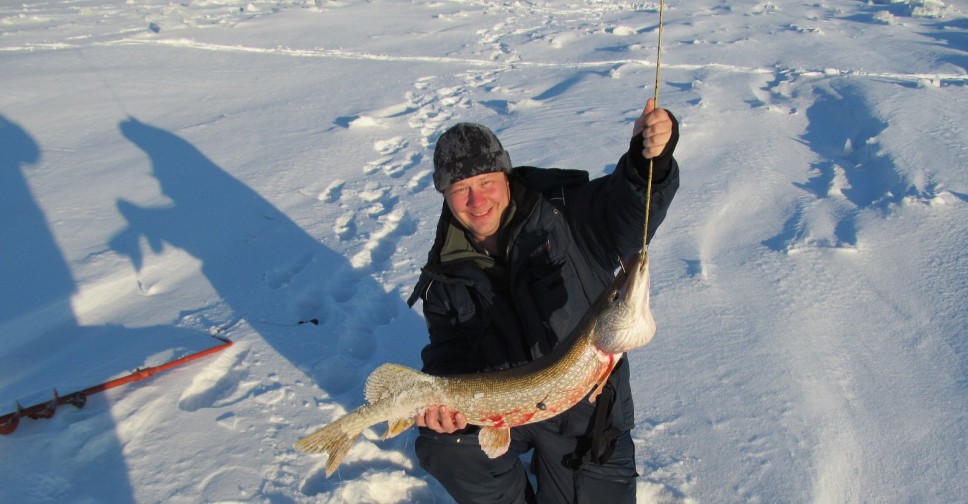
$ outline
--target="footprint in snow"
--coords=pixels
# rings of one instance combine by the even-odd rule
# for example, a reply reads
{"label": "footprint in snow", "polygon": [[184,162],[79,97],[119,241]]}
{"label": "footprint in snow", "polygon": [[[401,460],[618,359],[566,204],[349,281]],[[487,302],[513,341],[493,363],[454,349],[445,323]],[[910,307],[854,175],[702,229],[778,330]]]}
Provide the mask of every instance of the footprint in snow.
{"label": "footprint in snow", "polygon": [[347,241],[356,235],[357,229],[355,222],[355,212],[347,212],[335,219],[333,223],[333,231],[339,239],[341,241]]}
{"label": "footprint in snow", "polygon": [[390,139],[375,142],[373,148],[382,155],[392,155],[397,153],[407,146],[407,143],[403,137],[398,136]]}
{"label": "footprint in snow", "polygon": [[420,164],[423,158],[422,154],[415,152],[410,152],[402,160],[385,163],[381,168],[386,175],[391,178],[397,178],[403,175],[408,170]]}
{"label": "footprint in snow", "polygon": [[357,268],[364,268],[374,265],[381,265],[390,259],[396,250],[396,246],[401,238],[414,234],[417,229],[417,221],[409,216],[404,209],[396,209],[388,214],[380,217],[384,226],[370,235],[362,250],[351,258],[351,264]]}
{"label": "footprint in snow", "polygon": [[336,203],[340,198],[345,185],[345,181],[341,179],[337,179],[332,181],[323,192],[319,194],[318,199],[320,201],[328,203]]}
{"label": "footprint in snow", "polygon": [[420,192],[432,185],[432,177],[433,171],[429,169],[421,171],[410,178],[406,185],[407,188],[410,192],[415,194]]}

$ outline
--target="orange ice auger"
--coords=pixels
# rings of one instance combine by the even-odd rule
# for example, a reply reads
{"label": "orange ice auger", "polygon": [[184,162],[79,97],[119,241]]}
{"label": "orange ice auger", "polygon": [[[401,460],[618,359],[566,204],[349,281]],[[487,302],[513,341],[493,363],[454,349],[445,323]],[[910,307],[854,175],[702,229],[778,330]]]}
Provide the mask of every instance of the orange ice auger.
{"label": "orange ice auger", "polygon": [[24,408],[18,402],[14,412],[0,416],[0,435],[8,435],[15,431],[21,418],[43,419],[53,417],[58,406],[68,403],[80,409],[86,404],[87,396],[126,384],[146,379],[159,373],[203,357],[220,351],[232,345],[232,341],[222,337],[212,335],[222,343],[218,345],[180,358],[158,366],[140,369],[128,375],[63,396],[59,395],[55,388],[51,400]]}

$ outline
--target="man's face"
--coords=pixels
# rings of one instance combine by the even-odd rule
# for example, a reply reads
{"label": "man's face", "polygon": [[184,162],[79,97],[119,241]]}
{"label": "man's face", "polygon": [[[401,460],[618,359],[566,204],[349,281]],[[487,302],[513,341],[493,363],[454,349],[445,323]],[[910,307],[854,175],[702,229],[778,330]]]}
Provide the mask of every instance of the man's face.
{"label": "man's face", "polygon": [[452,213],[463,226],[480,242],[496,238],[504,212],[509,207],[510,195],[508,180],[506,174],[502,172],[494,172],[474,176],[455,183],[448,187],[444,192],[445,199]]}

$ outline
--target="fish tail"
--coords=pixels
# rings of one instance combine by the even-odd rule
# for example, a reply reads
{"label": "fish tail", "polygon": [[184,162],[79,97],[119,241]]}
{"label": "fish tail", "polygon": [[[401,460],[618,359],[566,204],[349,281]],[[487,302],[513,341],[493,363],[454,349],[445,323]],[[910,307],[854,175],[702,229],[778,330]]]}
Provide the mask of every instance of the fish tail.
{"label": "fish tail", "polygon": [[358,430],[348,425],[344,422],[337,421],[322,428],[310,435],[300,440],[295,444],[296,448],[308,453],[321,453],[329,455],[326,464],[326,477],[330,477],[345,457],[352,446],[362,433],[362,427]]}

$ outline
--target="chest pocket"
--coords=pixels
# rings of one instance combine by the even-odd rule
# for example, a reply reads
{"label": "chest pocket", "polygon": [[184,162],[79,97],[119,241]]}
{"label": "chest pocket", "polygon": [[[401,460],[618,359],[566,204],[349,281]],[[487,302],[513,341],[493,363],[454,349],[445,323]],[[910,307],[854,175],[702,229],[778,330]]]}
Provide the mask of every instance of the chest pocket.
{"label": "chest pocket", "polygon": [[567,337],[573,327],[580,319],[588,305],[581,288],[573,264],[568,258],[570,236],[565,232],[563,219],[554,224],[547,231],[533,235],[528,247],[530,251],[522,271],[527,284],[527,289],[540,317],[540,322],[546,330],[553,334],[556,341],[560,341]]}
{"label": "chest pocket", "polygon": [[466,359],[477,363],[461,372],[493,371],[521,364],[528,360],[525,354],[520,330],[515,323],[508,300],[494,295],[490,281],[480,271],[466,271],[474,280],[464,282],[436,283],[428,288],[428,295],[439,302],[425,304],[425,315],[428,310],[435,313],[428,317],[428,324],[450,327],[452,336],[462,339],[461,346],[467,346]]}

